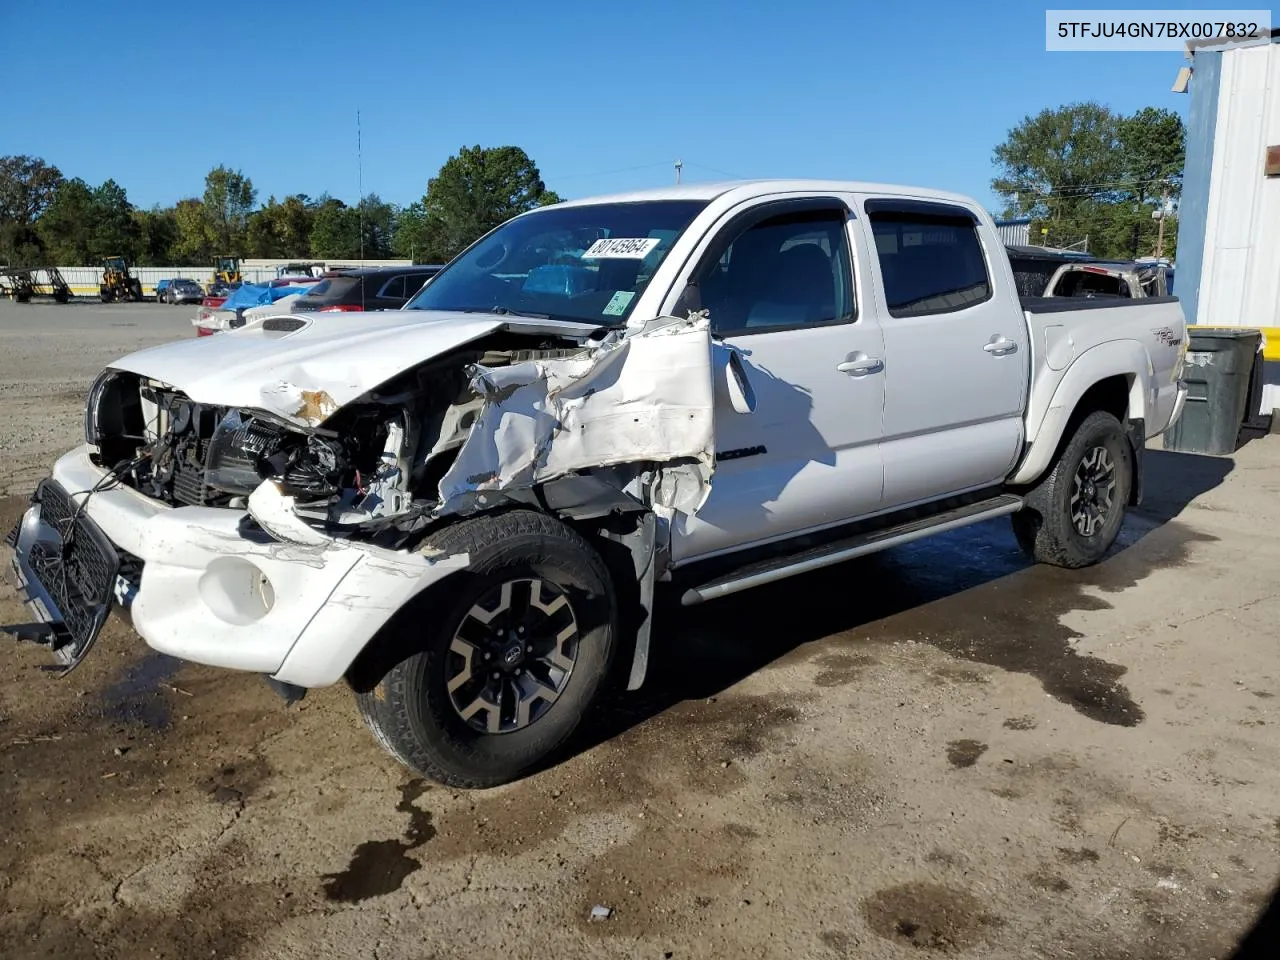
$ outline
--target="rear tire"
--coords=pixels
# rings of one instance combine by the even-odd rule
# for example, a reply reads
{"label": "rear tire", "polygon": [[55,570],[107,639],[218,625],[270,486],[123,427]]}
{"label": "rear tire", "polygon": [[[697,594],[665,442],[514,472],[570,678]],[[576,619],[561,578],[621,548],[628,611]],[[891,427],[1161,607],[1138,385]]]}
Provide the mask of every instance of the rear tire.
{"label": "rear tire", "polygon": [[517,510],[460,521],[428,537],[420,549],[470,555],[469,567],[428,592],[416,609],[406,609],[361,656],[350,677],[361,713],[382,746],[414,772],[457,788],[495,787],[530,772],[563,746],[594,702],[610,670],[616,646],[617,618],[613,587],[603,560],[583,537],[555,519],[535,511]]}
{"label": "rear tire", "polygon": [[1021,548],[1036,562],[1077,569],[1100,561],[1114,544],[1123,523],[1126,508],[1133,485],[1133,457],[1124,428],[1112,414],[1097,410],[1085,417],[1041,481],[1026,495],[1024,508],[1012,516],[1013,530]]}

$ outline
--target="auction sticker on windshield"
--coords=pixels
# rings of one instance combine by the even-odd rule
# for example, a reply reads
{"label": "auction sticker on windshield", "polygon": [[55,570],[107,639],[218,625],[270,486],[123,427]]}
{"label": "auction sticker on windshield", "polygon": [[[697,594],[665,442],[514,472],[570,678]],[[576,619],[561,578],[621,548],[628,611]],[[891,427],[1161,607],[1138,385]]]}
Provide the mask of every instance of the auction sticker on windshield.
{"label": "auction sticker on windshield", "polygon": [[660,238],[603,238],[594,242],[590,248],[582,255],[582,259],[643,259],[659,245]]}
{"label": "auction sticker on windshield", "polygon": [[623,314],[635,295],[635,291],[625,290],[615,292],[615,293],[602,311],[604,315],[619,316]]}

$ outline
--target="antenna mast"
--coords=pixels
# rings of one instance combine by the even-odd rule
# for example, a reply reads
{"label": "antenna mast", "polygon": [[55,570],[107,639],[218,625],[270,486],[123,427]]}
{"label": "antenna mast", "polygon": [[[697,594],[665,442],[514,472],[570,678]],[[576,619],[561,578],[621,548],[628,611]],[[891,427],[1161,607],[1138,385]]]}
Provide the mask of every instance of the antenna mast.
{"label": "antenna mast", "polygon": [[364,200],[362,180],[362,140],[361,135],[360,112],[357,109],[357,155],[358,177],[358,206],[359,228],[359,240],[360,260],[364,261]]}

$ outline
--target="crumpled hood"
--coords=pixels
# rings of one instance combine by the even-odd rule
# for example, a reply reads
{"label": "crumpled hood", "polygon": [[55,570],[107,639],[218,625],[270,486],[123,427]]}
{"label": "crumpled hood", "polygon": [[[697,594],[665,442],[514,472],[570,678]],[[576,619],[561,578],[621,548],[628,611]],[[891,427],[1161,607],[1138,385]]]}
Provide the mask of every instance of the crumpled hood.
{"label": "crumpled hood", "polygon": [[[522,321],[514,317],[427,311],[383,311],[366,313],[294,314],[280,318],[287,323],[271,324],[268,318],[213,337],[183,340],[138,351],[110,364],[111,368],[143,375],[182,391],[195,402],[268,411],[304,426],[317,426],[338,409],[404,371],[464,345],[502,327],[548,326],[547,321]],[[581,335],[590,328],[568,324],[563,330]],[[301,328],[286,329],[300,322]]]}

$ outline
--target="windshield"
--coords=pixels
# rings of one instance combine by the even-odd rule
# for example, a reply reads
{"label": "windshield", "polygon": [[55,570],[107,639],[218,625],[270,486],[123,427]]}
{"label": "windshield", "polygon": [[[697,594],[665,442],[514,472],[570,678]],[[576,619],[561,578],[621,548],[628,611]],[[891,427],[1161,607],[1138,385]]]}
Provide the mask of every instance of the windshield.
{"label": "windshield", "polygon": [[463,253],[423,287],[405,309],[509,313],[550,317],[556,319],[610,324],[623,321],[675,241],[706,204],[702,201],[651,201],[548,208],[507,222]]}

